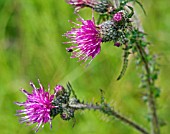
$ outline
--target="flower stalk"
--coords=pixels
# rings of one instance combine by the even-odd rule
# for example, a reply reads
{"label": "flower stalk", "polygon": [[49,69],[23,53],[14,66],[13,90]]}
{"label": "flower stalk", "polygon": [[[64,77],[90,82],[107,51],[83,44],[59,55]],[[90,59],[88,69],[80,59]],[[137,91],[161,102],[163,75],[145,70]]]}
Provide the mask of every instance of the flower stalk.
{"label": "flower stalk", "polygon": [[139,53],[143,62],[146,72],[148,77],[147,78],[148,88],[147,86],[149,94],[148,97],[148,106],[151,116],[151,130],[152,132],[150,133],[155,134],[160,134],[159,124],[158,119],[156,108],[156,105],[155,100],[156,102],[154,95],[153,88],[152,88],[154,84],[151,78],[150,70],[148,61],[147,61],[146,57],[148,57],[148,53],[147,55],[145,51],[139,44],[137,44],[137,48],[139,51]]}
{"label": "flower stalk", "polygon": [[93,110],[97,110],[107,115],[112,116],[117,119],[126,124],[132,127],[138,131],[143,134],[148,134],[150,133],[146,131],[148,130],[146,130],[141,126],[135,122],[131,120],[117,112],[112,108],[108,105],[106,104],[102,105],[104,104],[100,105],[90,104],[84,104],[80,103],[78,104],[70,104],[68,105],[72,108],[74,108],[78,110],[86,109]]}
{"label": "flower stalk", "polygon": [[[147,46],[143,47],[138,43],[136,43],[136,47],[138,51],[139,56],[140,54],[141,59],[143,62],[145,70],[147,77],[147,85],[149,86],[145,87],[148,89],[148,107],[151,117],[151,134],[160,134],[160,126],[158,117],[156,107],[156,99],[154,95],[154,90],[156,90],[155,86],[154,81],[152,78],[150,68],[151,70],[151,68],[150,64],[151,65],[148,60],[147,57],[149,57],[149,54],[150,56]],[[138,30],[143,32],[144,34],[144,30],[140,22],[140,20],[137,13],[135,12],[137,11],[134,11],[134,15],[133,20],[135,22],[136,26],[138,29]],[[146,42],[146,40],[147,40],[145,36],[143,36],[142,41],[142,42]],[[154,87],[155,89],[152,88]]]}

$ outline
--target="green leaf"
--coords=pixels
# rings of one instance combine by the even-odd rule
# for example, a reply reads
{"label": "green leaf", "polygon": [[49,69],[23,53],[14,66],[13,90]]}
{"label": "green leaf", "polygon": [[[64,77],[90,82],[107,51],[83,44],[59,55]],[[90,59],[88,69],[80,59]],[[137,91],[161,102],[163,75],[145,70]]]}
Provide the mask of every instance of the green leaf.
{"label": "green leaf", "polygon": [[158,78],[158,74],[157,73],[153,73],[151,76],[152,80],[156,80]]}
{"label": "green leaf", "polygon": [[131,11],[131,12],[128,16],[128,18],[131,18],[134,14],[134,12],[133,7],[129,6],[127,6]]}
{"label": "green leaf", "polygon": [[97,25],[99,25],[103,17],[102,15],[99,15],[97,22]]}
{"label": "green leaf", "polygon": [[153,89],[154,93],[154,96],[155,98],[160,97],[160,92],[161,92],[160,88],[156,87],[154,91]]}
{"label": "green leaf", "polygon": [[146,12],[142,4],[137,0],[135,0],[136,4],[137,2],[138,4],[141,8],[145,15],[146,15]]}
{"label": "green leaf", "polygon": [[167,123],[167,122],[162,119],[159,119],[159,123],[161,127],[162,127],[168,124]]}
{"label": "green leaf", "polygon": [[68,81],[67,86],[67,88],[69,91],[70,94],[72,91],[73,96],[77,99],[77,97],[70,83]]}
{"label": "green leaf", "polygon": [[124,75],[126,71],[128,64],[128,57],[130,53],[129,51],[125,49],[124,52],[124,57],[123,66],[121,71],[117,79],[118,80],[120,80]]}
{"label": "green leaf", "polygon": [[98,25],[103,21],[109,20],[109,15],[105,14],[99,14],[98,20],[97,21],[97,25]]}

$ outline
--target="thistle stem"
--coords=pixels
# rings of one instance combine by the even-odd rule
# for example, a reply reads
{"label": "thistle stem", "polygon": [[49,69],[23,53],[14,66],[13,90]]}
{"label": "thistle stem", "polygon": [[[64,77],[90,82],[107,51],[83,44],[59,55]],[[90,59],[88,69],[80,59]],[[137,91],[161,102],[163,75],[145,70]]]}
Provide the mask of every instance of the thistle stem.
{"label": "thistle stem", "polygon": [[128,125],[132,127],[138,131],[139,132],[143,134],[149,134],[149,132],[139,125],[133,121],[122,115],[117,112],[106,104],[102,105],[87,104],[83,104],[79,103],[80,104],[69,104],[69,106],[73,108],[79,110],[77,109],[83,110],[87,109],[92,110],[97,110],[104,113],[105,114],[112,116],[118,119]]}
{"label": "thistle stem", "polygon": [[[143,47],[138,44],[136,44],[137,46],[137,48],[143,62],[145,70],[147,75],[148,91],[148,108],[151,114],[151,134],[160,134],[160,127],[157,114],[156,108],[156,104],[155,100],[156,101],[154,96],[153,89],[151,88],[154,84],[153,80],[151,78],[150,68],[148,60],[145,58],[149,55],[149,51],[147,47]],[[134,14],[133,21],[135,22],[136,26],[140,32],[141,31],[144,32],[144,30],[140,22],[140,20],[138,16],[138,15],[134,9]],[[145,37],[141,40],[146,41],[147,39]],[[131,3],[128,3],[133,7],[135,6]]]}
{"label": "thistle stem", "polygon": [[155,101],[156,101],[154,97],[153,89],[151,88],[153,85],[154,84],[151,78],[150,70],[149,68],[149,64],[146,58],[148,55],[142,47],[138,44],[137,43],[137,48],[144,64],[145,69],[148,77],[147,76],[148,90],[149,88],[148,93],[149,91],[148,100],[148,107],[151,114],[151,133],[154,134],[160,134],[160,127],[159,129],[160,125],[159,127],[158,117],[157,114]]}

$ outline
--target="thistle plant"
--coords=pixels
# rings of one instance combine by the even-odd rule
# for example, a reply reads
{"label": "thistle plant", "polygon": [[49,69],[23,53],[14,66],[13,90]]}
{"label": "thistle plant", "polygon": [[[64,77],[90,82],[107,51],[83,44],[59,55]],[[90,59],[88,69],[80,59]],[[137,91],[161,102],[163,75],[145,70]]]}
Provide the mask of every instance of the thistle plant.
{"label": "thistle plant", "polygon": [[[70,21],[75,27],[63,35],[71,41],[64,42],[64,44],[70,44],[72,45],[66,48],[67,52],[71,53],[71,58],[78,58],[78,61],[83,61],[84,63],[89,65],[92,60],[102,51],[100,46],[104,45],[104,42],[109,42],[123,51],[123,62],[122,69],[119,76],[118,75],[117,80],[119,80],[125,75],[128,65],[128,61],[129,55],[133,55],[136,60],[136,65],[142,68],[141,76],[141,80],[140,87],[144,89],[145,94],[144,94],[143,98],[147,105],[149,110],[148,117],[149,117],[150,129],[148,130],[143,126],[135,122],[131,119],[123,115],[112,107],[106,101],[101,89],[101,101],[94,103],[85,103],[82,99],[78,98],[70,83],[68,82],[65,87],[62,85],[58,85],[52,89],[54,94],[50,95],[50,86],[46,92],[45,88],[39,83],[39,88],[35,87],[33,83],[29,83],[33,88],[33,92],[29,94],[26,90],[22,89],[20,90],[26,95],[27,99],[24,103],[16,102],[17,106],[22,106],[25,108],[22,110],[18,110],[17,114],[20,118],[21,123],[25,123],[29,124],[38,123],[34,130],[37,132],[41,126],[49,122],[51,127],[52,121],[56,116],[60,116],[64,120],[69,120],[75,118],[75,112],[77,111],[89,109],[90,110],[97,110],[107,115],[112,116],[127,124],[131,127],[135,129],[139,132],[145,134],[160,134],[160,122],[157,113],[157,109],[156,100],[160,95],[160,89],[155,85],[155,81],[157,80],[159,72],[159,66],[156,62],[156,57],[150,54],[148,48],[149,43],[146,39],[146,33],[142,30],[142,26],[139,22],[137,15],[132,4],[136,3],[140,6],[145,14],[145,11],[142,5],[139,1],[135,0],[113,0],[115,1],[107,0],[67,0],[67,3],[73,6],[75,10],[74,11],[77,16],[77,20],[81,23]],[[87,20],[81,17],[78,13],[82,8],[91,8],[93,11],[98,13],[99,17],[97,19],[93,16],[91,20]]]}

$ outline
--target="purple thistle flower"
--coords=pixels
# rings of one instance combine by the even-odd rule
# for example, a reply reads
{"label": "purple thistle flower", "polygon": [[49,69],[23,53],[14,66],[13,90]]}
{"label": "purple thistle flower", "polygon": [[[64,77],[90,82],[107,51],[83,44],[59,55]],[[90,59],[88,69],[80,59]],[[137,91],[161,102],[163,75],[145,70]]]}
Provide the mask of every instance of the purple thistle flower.
{"label": "purple thistle flower", "polygon": [[122,20],[123,18],[123,13],[121,12],[116,12],[118,13],[114,14],[113,19],[114,21],[118,22]]}
{"label": "purple thistle flower", "polygon": [[81,8],[88,7],[92,8],[93,9],[97,12],[103,13],[108,12],[112,12],[114,9],[113,4],[109,1],[111,0],[67,0],[67,3],[74,6],[75,7],[75,11],[78,12]]}
{"label": "purple thistle flower", "polygon": [[25,108],[22,110],[18,110],[16,115],[20,117],[20,122],[23,123],[27,123],[29,125],[36,123],[37,123],[36,127],[35,128],[35,132],[37,132],[39,130],[40,126],[44,127],[44,124],[48,122],[49,122],[51,127],[52,127],[50,114],[50,110],[55,107],[52,104],[53,98],[54,100],[54,95],[50,95],[49,91],[47,92],[45,91],[43,87],[40,83],[40,80],[39,82],[40,88],[36,88],[34,84],[31,81],[30,84],[33,89],[32,93],[28,93],[26,90],[22,89],[21,88],[21,92],[25,94],[27,98],[28,99],[24,102],[17,102],[15,103],[19,106],[23,106]]}
{"label": "purple thistle flower", "polygon": [[82,60],[87,61],[90,57],[92,58],[91,61],[100,53],[101,47],[102,39],[100,35],[100,31],[98,27],[95,24],[94,20],[85,20],[81,18],[78,20],[83,23],[81,25],[79,24],[73,23],[80,27],[81,28],[74,28],[70,31],[69,31],[64,35],[67,37],[71,39],[71,41],[70,42],[66,42],[66,44],[69,43],[77,44],[77,46],[72,46],[68,48],[67,49],[68,52],[72,52],[72,54],[71,58],[75,58],[78,57],[80,62]]}
{"label": "purple thistle flower", "polygon": [[87,5],[87,1],[89,0],[67,0],[67,3],[74,6],[76,11],[80,11],[78,10],[82,8],[86,5]]}

